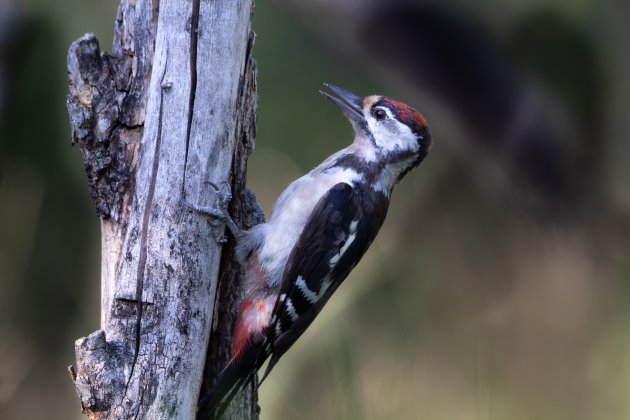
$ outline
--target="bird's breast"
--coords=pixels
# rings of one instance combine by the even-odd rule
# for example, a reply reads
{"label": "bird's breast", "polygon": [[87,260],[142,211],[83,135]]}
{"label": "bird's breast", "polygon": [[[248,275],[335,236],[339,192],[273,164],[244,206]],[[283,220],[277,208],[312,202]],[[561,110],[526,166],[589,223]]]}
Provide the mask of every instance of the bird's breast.
{"label": "bird's breast", "polygon": [[260,250],[259,257],[262,266],[269,275],[271,283],[279,285],[281,281],[281,276],[289,256],[306,224],[314,208],[325,193],[338,183],[343,182],[353,186],[360,176],[356,171],[346,168],[333,168],[323,171],[319,167],[293,182],[280,196],[275,204],[267,224],[265,240]]}

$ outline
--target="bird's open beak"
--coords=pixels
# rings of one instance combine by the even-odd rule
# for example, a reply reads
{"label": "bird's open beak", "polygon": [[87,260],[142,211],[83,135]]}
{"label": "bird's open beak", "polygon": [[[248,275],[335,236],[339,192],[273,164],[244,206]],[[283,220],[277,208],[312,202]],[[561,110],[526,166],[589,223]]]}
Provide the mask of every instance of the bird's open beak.
{"label": "bird's open beak", "polygon": [[328,83],[323,84],[339,97],[336,97],[326,92],[320,90],[321,94],[341,108],[344,113],[351,122],[362,125],[366,122],[362,110],[363,102],[363,98],[341,88]]}

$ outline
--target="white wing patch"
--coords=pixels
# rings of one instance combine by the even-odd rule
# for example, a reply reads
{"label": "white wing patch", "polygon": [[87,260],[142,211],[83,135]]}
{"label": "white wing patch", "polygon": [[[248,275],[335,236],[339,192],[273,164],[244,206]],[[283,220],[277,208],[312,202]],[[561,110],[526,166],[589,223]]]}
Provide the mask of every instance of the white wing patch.
{"label": "white wing patch", "polygon": [[296,285],[300,290],[304,296],[312,305],[316,303],[324,294],[330,285],[330,279],[327,277],[323,280],[321,289],[318,294],[309,289],[308,285],[305,282],[301,275],[297,277]]}
{"label": "white wing patch", "polygon": [[339,253],[331,258],[329,264],[330,268],[331,267],[335,266],[342,256],[347,250],[356,238],[356,230],[359,220],[354,220],[356,221],[352,221],[349,227],[349,235],[346,241],[339,251]]}
{"label": "white wing patch", "polygon": [[317,301],[318,297],[316,293],[310,290],[302,277],[303,276],[298,276],[296,283],[296,285],[300,290],[306,299],[312,304],[313,304]]}
{"label": "white wing patch", "polygon": [[290,298],[286,300],[286,310],[292,322],[294,322],[298,319],[298,315]]}

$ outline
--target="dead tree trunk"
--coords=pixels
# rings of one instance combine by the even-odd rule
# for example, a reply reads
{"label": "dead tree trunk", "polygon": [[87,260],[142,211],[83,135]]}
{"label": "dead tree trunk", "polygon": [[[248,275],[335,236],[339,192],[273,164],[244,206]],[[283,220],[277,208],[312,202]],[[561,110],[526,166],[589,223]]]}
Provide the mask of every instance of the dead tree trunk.
{"label": "dead tree trunk", "polygon": [[[81,147],[91,193],[102,225],[101,329],[75,342],[76,364],[71,371],[84,411],[92,418],[179,418],[186,419],[194,417],[204,370],[213,373],[226,362],[233,304],[238,294],[238,266],[232,262],[231,243],[223,244],[224,228],[180,206],[182,196],[199,205],[214,206],[217,196],[210,184],[231,184],[234,197],[229,209],[241,227],[255,222],[255,199],[244,191],[246,160],[254,145],[256,106],[256,67],[251,55],[253,35],[249,29],[254,0],[225,1],[211,0],[121,0],[116,22],[112,54],[101,53],[95,36],[89,33],[71,44],[68,60],[69,84],[68,107],[72,129],[72,141]],[[232,411],[234,418],[255,418],[255,392],[253,386]]]}

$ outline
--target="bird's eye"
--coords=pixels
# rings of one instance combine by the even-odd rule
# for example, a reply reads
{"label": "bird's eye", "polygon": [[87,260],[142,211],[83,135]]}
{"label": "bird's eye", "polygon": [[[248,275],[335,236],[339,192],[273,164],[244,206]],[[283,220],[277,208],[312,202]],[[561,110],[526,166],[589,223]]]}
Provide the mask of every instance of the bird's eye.
{"label": "bird's eye", "polygon": [[385,119],[387,116],[387,114],[385,110],[381,108],[375,108],[372,113],[374,117],[377,121],[381,121]]}

